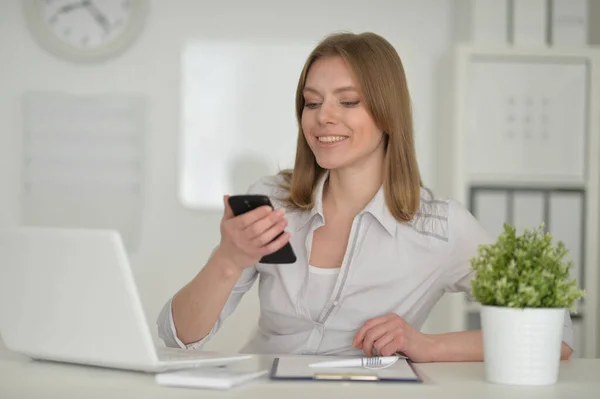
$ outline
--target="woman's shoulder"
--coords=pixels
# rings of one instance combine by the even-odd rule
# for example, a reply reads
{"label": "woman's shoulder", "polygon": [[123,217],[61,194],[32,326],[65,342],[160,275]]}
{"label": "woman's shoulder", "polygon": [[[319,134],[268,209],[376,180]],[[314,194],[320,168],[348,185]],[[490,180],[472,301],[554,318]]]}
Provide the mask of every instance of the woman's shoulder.
{"label": "woman's shoulder", "polygon": [[432,190],[426,187],[422,187],[420,194],[420,203],[419,208],[414,218],[410,223],[416,231],[431,237],[439,239],[446,242],[453,241],[467,230],[477,227],[478,223],[466,206],[452,197],[445,197],[436,195]]}
{"label": "woman's shoulder", "polygon": [[413,230],[427,240],[438,240],[443,242],[447,242],[449,237],[448,228],[448,219],[450,203],[448,199],[436,196],[429,188],[421,186],[419,207],[415,215],[409,223]]}

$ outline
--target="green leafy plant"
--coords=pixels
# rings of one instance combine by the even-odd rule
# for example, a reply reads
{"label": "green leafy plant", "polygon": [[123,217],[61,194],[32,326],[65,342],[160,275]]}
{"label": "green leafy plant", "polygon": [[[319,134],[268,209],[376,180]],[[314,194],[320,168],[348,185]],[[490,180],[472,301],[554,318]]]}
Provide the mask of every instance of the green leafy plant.
{"label": "green leafy plant", "polygon": [[477,256],[471,258],[471,264],[476,273],[475,277],[471,280],[472,296],[483,305],[519,308],[573,308],[576,301],[584,296],[584,291],[577,288],[577,281],[570,276],[572,262],[563,260],[568,252],[563,242],[559,241],[555,246],[552,242],[552,235],[544,232],[543,222],[537,229],[525,229],[522,235],[517,235],[514,227],[507,223],[495,243],[480,245]]}

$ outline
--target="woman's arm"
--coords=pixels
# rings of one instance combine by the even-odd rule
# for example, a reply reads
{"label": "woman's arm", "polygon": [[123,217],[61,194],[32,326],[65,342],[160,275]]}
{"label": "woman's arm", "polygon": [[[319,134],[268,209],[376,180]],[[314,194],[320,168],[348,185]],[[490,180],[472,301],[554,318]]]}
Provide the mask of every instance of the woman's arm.
{"label": "woman's arm", "polygon": [[[484,357],[482,333],[481,330],[468,331],[431,335],[430,336],[433,340],[435,349],[432,351],[433,359],[430,361],[441,362],[464,361],[482,361]],[[567,345],[563,341],[561,351],[561,360],[567,360],[574,351]]]}
{"label": "woman's arm", "polygon": [[[171,304],[172,316],[177,338],[185,345],[199,341],[208,335],[221,315],[237,282],[237,298],[233,298],[233,302],[239,301],[244,292],[248,290],[254,281],[257,274],[255,266],[263,256],[274,252],[282,247],[289,241],[290,235],[284,232],[287,222],[283,208],[275,210],[269,206],[262,206],[238,216],[234,215],[229,203],[229,196],[224,196],[224,214],[221,223],[221,242],[203,269],[173,297]],[[229,310],[236,307],[234,302]]]}
{"label": "woman's arm", "polygon": [[[481,330],[466,331],[440,334],[423,334],[396,314],[391,313],[386,315],[368,320],[359,330],[355,336],[352,345],[358,349],[363,350],[367,356],[372,356],[375,352],[382,356],[390,356],[396,353],[402,353],[415,362],[450,362],[473,361],[484,361],[483,339]],[[561,352],[561,359],[565,360],[569,358],[573,350],[563,342]]]}
{"label": "woman's arm", "polygon": [[242,269],[228,263],[217,251],[209,260],[205,267],[186,285],[173,297],[172,304],[173,321],[178,338],[184,345],[199,341],[209,333],[220,315],[233,289],[241,275]]}

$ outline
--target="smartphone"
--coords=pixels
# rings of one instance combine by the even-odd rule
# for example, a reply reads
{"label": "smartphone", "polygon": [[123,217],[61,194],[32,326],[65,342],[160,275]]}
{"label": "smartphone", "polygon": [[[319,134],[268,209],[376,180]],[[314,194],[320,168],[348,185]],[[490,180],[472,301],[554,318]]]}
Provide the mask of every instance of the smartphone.
{"label": "smartphone", "polygon": [[[230,196],[228,201],[233,213],[237,216],[262,206],[269,206],[274,209],[274,208],[269,198],[265,195],[247,194],[249,195],[238,195]],[[288,264],[296,262],[297,258],[291,244],[288,242],[281,248],[275,252],[264,256],[261,258],[260,263],[271,264]],[[283,234],[283,232],[273,239],[274,240]]]}

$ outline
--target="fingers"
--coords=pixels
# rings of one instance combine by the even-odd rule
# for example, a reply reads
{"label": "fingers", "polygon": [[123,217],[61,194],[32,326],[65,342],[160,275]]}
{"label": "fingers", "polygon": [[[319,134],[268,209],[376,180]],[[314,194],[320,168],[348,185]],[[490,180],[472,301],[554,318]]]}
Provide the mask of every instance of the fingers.
{"label": "fingers", "polygon": [[287,220],[284,219],[277,222],[262,233],[254,238],[252,241],[252,246],[259,248],[263,247],[270,243],[271,241],[277,237],[283,232],[287,225]]}
{"label": "fingers", "polygon": [[394,345],[395,336],[392,332],[388,332],[380,338],[374,342],[372,349],[373,355],[376,353],[379,356],[389,356],[395,353],[395,349],[389,351]]}
{"label": "fingers", "polygon": [[387,334],[391,333],[392,327],[388,322],[380,324],[372,328],[366,332],[365,337],[362,344],[362,349],[364,353],[368,356],[374,355],[372,350],[376,341],[383,338]]}
{"label": "fingers", "polygon": [[[256,222],[272,214],[280,211],[280,210],[275,211],[269,206],[265,205],[252,210],[240,215],[235,218],[235,222],[238,228],[245,229],[252,225]],[[284,212],[281,210],[281,216]]]}
{"label": "fingers", "polygon": [[405,339],[402,335],[398,337],[394,337],[391,342],[381,348],[380,352],[381,356],[391,356],[397,354],[403,356],[405,355],[401,352],[404,348],[405,343]]}
{"label": "fingers", "polygon": [[355,347],[359,347],[356,345],[361,345],[364,339],[367,332],[374,327],[387,321],[387,316],[380,316],[382,317],[377,317],[369,320],[361,327],[355,336],[352,345]]}
{"label": "fingers", "polygon": [[248,259],[247,263],[254,263],[263,256],[274,252],[284,246],[290,239],[290,234],[284,234],[284,230],[287,226],[284,209],[273,210],[270,206],[263,206],[252,210],[241,215],[235,216],[228,202],[230,196],[224,196],[225,211],[221,225],[221,231],[222,235],[238,253],[244,259]]}
{"label": "fingers", "polygon": [[390,313],[384,316],[374,318],[367,321],[359,330],[355,336],[352,345],[358,349],[361,349],[368,356],[375,356],[374,351],[380,356],[390,356],[402,349],[405,341],[405,324],[404,320],[394,313]]}
{"label": "fingers", "polygon": [[225,195],[223,198],[224,206],[224,211],[223,220],[225,220],[230,219],[234,217],[234,214],[229,204],[229,195]]}
{"label": "fingers", "polygon": [[290,233],[286,232],[282,234],[273,241],[266,245],[262,247],[261,252],[263,256],[274,252],[281,248],[287,243],[288,243],[291,237]]}
{"label": "fingers", "polygon": [[[244,229],[244,234],[250,241],[262,237],[263,241],[259,240],[261,246],[266,244],[279,234],[287,224],[284,215],[284,210],[280,209],[270,212],[265,216],[251,224]],[[276,233],[272,234],[268,240],[266,240],[265,234],[271,232],[275,227]],[[278,225],[283,225],[283,228],[278,228]]]}

